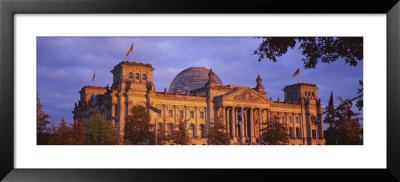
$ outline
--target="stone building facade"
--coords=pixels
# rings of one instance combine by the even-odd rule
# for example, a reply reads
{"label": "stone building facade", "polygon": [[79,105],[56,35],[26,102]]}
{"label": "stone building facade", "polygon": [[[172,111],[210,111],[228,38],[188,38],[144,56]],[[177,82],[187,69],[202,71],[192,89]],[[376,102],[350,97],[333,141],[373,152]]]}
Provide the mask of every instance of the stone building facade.
{"label": "stone building facade", "polygon": [[[214,122],[221,122],[225,127],[225,131],[229,136],[232,144],[256,144],[266,124],[271,121],[278,121],[286,124],[290,137],[289,144],[298,145],[325,145],[322,122],[320,118],[322,110],[318,96],[318,88],[315,84],[299,83],[284,87],[284,101],[272,101],[268,97],[259,75],[256,79],[256,86],[253,88],[236,85],[224,85],[217,75],[211,70],[201,67],[191,67],[178,74],[172,82],[168,92],[166,88],[161,92],[156,91],[153,82],[153,65],[134,62],[123,61],[116,65],[111,71],[113,75],[113,82],[111,87],[85,86],[80,90],[80,99],[74,109],[74,119],[87,119],[94,111],[99,110],[107,120],[110,120],[115,128],[116,135],[123,136],[124,126],[131,108],[136,105],[151,106],[159,109],[162,113],[156,113],[148,110],[151,123],[157,123],[157,128],[164,127],[168,134],[172,133],[178,121],[190,119],[187,124],[193,146],[207,144],[207,135]],[[243,113],[239,117],[238,113]]]}

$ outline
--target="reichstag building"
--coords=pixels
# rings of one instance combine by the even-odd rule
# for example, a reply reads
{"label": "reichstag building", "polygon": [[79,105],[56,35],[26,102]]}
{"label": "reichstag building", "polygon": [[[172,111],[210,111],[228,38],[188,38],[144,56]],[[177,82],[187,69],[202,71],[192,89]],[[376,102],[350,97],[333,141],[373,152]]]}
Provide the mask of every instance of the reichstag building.
{"label": "reichstag building", "polygon": [[[155,68],[150,64],[122,61],[111,70],[113,81],[111,87],[85,86],[80,90],[80,99],[74,109],[74,119],[87,119],[90,115],[90,111],[99,110],[107,120],[112,121],[117,136],[123,138],[125,122],[132,107],[136,105],[151,106],[160,109],[159,113],[148,110],[151,122],[156,123],[158,128],[164,127],[168,135],[173,132],[178,121],[187,119],[187,128],[190,134],[192,145],[202,145],[207,144],[207,135],[214,122],[219,122],[223,124],[226,132],[230,137],[232,145],[251,144],[256,144],[266,124],[271,121],[278,121],[284,123],[290,135],[289,145],[321,145],[325,144],[322,121],[319,117],[323,110],[318,97],[318,88],[315,84],[301,83],[286,86],[283,88],[284,96],[284,101],[274,100],[268,97],[260,76],[255,79],[256,83],[254,88],[237,85],[225,85],[215,72],[203,67],[190,67],[180,72],[173,80],[168,90],[156,91],[153,81],[153,72]],[[123,145],[123,140],[118,142]]]}

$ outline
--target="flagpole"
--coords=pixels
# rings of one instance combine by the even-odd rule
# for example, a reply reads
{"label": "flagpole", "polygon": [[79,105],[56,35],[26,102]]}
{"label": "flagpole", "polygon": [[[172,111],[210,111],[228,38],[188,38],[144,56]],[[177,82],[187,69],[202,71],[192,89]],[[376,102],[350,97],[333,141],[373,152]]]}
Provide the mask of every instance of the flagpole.
{"label": "flagpole", "polygon": [[132,43],[132,62],[135,62],[135,57],[134,59],[135,50],[134,52],[135,48],[135,40],[133,40]]}

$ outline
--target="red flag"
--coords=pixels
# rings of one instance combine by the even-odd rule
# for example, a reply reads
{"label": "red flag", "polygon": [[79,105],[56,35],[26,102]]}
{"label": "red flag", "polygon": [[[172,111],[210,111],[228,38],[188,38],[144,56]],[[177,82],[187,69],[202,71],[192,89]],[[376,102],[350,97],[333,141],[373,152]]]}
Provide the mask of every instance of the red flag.
{"label": "red flag", "polygon": [[295,77],[299,75],[300,73],[300,72],[299,68],[298,68],[293,75],[293,77]]}
{"label": "red flag", "polygon": [[132,51],[133,54],[133,50],[134,46],[133,48],[133,42],[130,48],[126,54],[127,57]]}
{"label": "red flag", "polygon": [[255,125],[259,124],[258,123],[258,119],[256,119]]}

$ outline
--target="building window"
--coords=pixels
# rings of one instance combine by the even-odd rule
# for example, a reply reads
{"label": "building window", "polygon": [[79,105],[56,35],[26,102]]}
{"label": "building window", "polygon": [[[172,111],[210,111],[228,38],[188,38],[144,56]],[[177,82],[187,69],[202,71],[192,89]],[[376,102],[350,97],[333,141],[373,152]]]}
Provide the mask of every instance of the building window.
{"label": "building window", "polygon": [[171,110],[169,110],[169,117],[173,117],[173,111]]}
{"label": "building window", "polygon": [[138,73],[136,73],[136,79],[139,80],[140,78],[140,74]]}
{"label": "building window", "polygon": [[316,139],[316,130],[312,130],[312,138],[315,139]]}
{"label": "building window", "polygon": [[204,124],[200,124],[200,130],[202,139],[203,138],[205,138],[205,131]]}
{"label": "building window", "polygon": [[204,112],[200,112],[200,118],[203,119],[204,119]]}
{"label": "building window", "polygon": [[190,118],[194,118],[194,111],[190,111]]}
{"label": "building window", "polygon": [[172,136],[173,134],[173,132],[174,128],[172,123],[169,123],[168,126],[168,130],[167,134],[168,136]]}
{"label": "building window", "polygon": [[290,138],[293,139],[294,137],[293,128],[291,126],[289,129]]}
{"label": "building window", "polygon": [[147,75],[145,74],[143,74],[143,78],[141,79],[146,80],[147,80]]}
{"label": "building window", "polygon": [[285,117],[283,116],[281,116],[281,121],[284,122],[285,122]]}
{"label": "building window", "polygon": [[184,111],[179,111],[181,119],[182,118],[184,117],[183,112]]}
{"label": "building window", "polygon": [[289,117],[289,121],[291,124],[292,120],[292,117],[290,115]]}
{"label": "building window", "polygon": [[315,97],[315,92],[312,92],[312,97]]}
{"label": "building window", "polygon": [[296,123],[299,123],[299,117],[296,117]]}
{"label": "building window", "polygon": [[195,137],[195,133],[194,130],[195,132],[195,128],[194,124],[190,124],[189,127],[189,136]]}
{"label": "building window", "polygon": [[299,127],[296,127],[296,134],[297,138],[301,138],[301,135]]}
{"label": "building window", "polygon": [[307,96],[307,91],[304,92],[305,96]]}
{"label": "building window", "polygon": [[158,123],[157,128],[157,130],[161,130],[163,126],[162,123]]}
{"label": "building window", "polygon": [[161,117],[162,113],[162,112],[161,110],[158,114],[158,117]]}
{"label": "building window", "polygon": [[132,79],[133,77],[133,73],[131,71],[129,74],[129,79]]}

